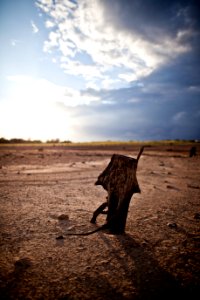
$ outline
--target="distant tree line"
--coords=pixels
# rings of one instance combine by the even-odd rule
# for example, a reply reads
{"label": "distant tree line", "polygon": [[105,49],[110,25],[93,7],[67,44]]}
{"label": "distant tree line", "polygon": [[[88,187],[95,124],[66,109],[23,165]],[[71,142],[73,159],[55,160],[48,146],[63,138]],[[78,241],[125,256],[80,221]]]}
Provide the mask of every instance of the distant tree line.
{"label": "distant tree line", "polygon": [[[45,143],[40,140],[33,140],[29,139],[27,140],[19,138],[6,139],[6,138],[1,137],[0,140],[0,144],[26,144],[40,144]],[[200,140],[198,139],[185,140],[183,139],[175,139],[173,140],[168,140],[152,141],[148,141],[149,144],[149,142],[154,144],[164,143],[171,144],[190,143],[200,143]],[[66,144],[73,143],[73,142],[69,140],[61,141],[57,138],[58,139],[51,139],[46,141],[47,144]],[[107,143],[117,143],[117,140],[116,142],[114,141],[108,140],[104,142]],[[128,141],[124,141],[126,144],[126,142],[133,143],[138,141],[130,140]],[[143,143],[145,143],[144,141]]]}
{"label": "distant tree line", "polygon": [[[42,143],[42,141],[40,140],[29,140],[31,139],[25,140],[26,139],[17,138],[7,139],[2,137],[1,139],[0,137],[0,144],[21,144],[26,143],[35,144]],[[64,141],[61,142],[59,139],[51,139],[53,140],[49,140],[45,143],[53,144],[62,143],[70,143],[72,142],[68,140]]]}
{"label": "distant tree line", "polygon": [[7,138],[0,138],[0,142],[1,144],[4,143],[15,143],[19,144],[24,143],[43,143],[39,140],[26,140],[19,138],[5,139]]}

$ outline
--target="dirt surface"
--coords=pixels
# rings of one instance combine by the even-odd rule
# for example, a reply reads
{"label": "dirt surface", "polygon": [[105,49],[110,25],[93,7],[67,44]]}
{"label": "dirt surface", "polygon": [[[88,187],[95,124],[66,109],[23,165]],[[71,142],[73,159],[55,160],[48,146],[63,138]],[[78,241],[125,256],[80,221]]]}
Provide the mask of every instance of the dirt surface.
{"label": "dirt surface", "polygon": [[105,222],[105,216],[101,215],[96,226],[90,223],[93,211],[105,200],[107,194],[102,187],[93,185],[97,178],[107,165],[113,153],[128,155],[136,158],[139,148],[135,147],[81,147],[0,147],[0,291],[1,299],[115,299],[171,299],[177,295],[177,299],[197,299],[200,288],[200,188],[200,155],[189,158],[189,146],[146,147],[140,159],[137,174],[138,181],[142,192],[133,196],[129,209],[125,235],[113,235],[101,232],[88,236],[67,236],[66,232],[86,232],[95,228]]}

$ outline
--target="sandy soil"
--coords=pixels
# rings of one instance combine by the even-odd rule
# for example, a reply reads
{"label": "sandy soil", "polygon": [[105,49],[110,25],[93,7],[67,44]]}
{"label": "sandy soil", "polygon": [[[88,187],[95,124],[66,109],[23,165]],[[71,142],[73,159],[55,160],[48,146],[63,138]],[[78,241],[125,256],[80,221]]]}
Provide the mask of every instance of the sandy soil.
{"label": "sandy soil", "polygon": [[[63,147],[0,147],[0,291],[1,299],[146,299],[169,299],[176,295],[180,299],[196,299],[195,293],[200,291],[200,229],[200,156],[188,158],[188,146],[147,147],[140,159],[137,174],[138,181],[142,192],[134,195],[131,201],[126,227],[126,235],[113,235],[101,232],[88,236],[66,236],[66,232],[86,232],[104,223],[105,216],[99,216],[97,226],[90,223],[93,211],[106,199],[106,193],[102,187],[93,185],[97,178],[107,165],[113,153],[118,153],[136,157],[138,152],[138,147],[89,148]],[[55,239],[61,235],[65,239]]]}

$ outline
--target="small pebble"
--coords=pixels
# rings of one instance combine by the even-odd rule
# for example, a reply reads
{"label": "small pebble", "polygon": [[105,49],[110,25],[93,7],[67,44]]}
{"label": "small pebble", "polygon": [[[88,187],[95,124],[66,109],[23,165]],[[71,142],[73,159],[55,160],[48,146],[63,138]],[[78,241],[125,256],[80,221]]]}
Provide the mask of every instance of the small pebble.
{"label": "small pebble", "polygon": [[58,220],[62,221],[65,220],[65,221],[69,220],[69,216],[64,214],[60,214],[62,215],[58,216]]}
{"label": "small pebble", "polygon": [[174,229],[178,227],[176,223],[169,223],[166,225],[170,228]]}
{"label": "small pebble", "polygon": [[65,238],[61,235],[55,238],[58,240],[64,239]]}
{"label": "small pebble", "polygon": [[196,219],[200,220],[200,213],[195,213],[194,215],[194,219]]}
{"label": "small pebble", "polygon": [[16,261],[15,260],[14,266],[15,264],[15,268],[20,269],[27,269],[27,268],[32,266],[32,263],[30,259],[26,257],[21,259],[20,259]]}

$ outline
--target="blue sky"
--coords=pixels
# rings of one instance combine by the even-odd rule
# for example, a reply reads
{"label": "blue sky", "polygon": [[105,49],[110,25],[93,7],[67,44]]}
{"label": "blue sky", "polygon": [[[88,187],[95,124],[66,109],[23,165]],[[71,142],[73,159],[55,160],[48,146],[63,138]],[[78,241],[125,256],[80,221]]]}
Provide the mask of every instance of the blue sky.
{"label": "blue sky", "polygon": [[197,1],[118,0],[19,0],[0,0],[0,137],[49,140],[57,138],[61,140],[82,141],[109,140],[149,140],[172,139],[200,139],[200,12]]}

